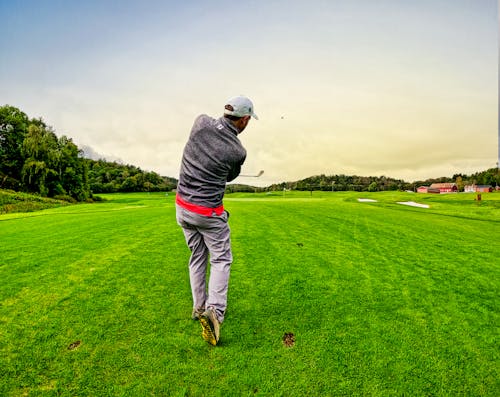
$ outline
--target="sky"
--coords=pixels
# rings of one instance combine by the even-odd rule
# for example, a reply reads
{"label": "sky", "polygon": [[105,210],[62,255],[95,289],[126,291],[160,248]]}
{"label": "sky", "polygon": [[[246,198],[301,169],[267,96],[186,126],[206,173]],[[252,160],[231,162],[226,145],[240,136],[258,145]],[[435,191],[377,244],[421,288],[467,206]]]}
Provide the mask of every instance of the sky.
{"label": "sky", "polygon": [[266,186],[273,183],[299,180],[316,174],[335,175],[385,176],[412,181],[464,173],[469,174],[495,167],[498,159],[498,0],[249,0],[242,2],[220,0],[148,1],[103,1],[0,0],[0,105],[14,105],[32,118],[41,117],[59,136],[66,135],[77,144],[110,160],[116,159],[165,176],[178,177],[183,148],[195,118],[201,113],[220,118],[226,99],[243,94],[252,99],[259,120],[252,120],[240,138],[248,153],[241,173],[250,174],[265,171],[259,179],[238,178],[235,182]]}

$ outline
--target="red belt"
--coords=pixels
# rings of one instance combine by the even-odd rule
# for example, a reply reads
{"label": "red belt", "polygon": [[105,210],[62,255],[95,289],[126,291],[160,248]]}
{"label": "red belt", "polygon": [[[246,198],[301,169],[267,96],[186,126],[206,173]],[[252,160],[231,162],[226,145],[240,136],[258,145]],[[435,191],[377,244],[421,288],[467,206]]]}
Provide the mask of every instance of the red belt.
{"label": "red belt", "polygon": [[214,213],[219,216],[225,211],[223,205],[215,208],[212,208],[189,203],[184,200],[177,194],[176,197],[176,203],[180,206],[190,211],[201,215],[208,216],[212,216]]}

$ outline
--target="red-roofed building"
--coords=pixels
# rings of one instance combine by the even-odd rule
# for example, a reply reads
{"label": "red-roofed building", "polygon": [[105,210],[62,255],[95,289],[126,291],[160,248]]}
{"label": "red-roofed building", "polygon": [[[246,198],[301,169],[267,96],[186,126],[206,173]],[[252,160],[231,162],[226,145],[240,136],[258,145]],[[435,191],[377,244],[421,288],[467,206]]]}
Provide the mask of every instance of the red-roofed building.
{"label": "red-roofed building", "polygon": [[430,191],[430,189],[434,189],[439,190],[439,193],[450,193],[457,192],[458,190],[456,183],[433,183],[429,188]]}
{"label": "red-roofed building", "polygon": [[426,186],[421,186],[417,188],[417,193],[432,193],[437,194],[441,193],[440,189],[432,187]]}

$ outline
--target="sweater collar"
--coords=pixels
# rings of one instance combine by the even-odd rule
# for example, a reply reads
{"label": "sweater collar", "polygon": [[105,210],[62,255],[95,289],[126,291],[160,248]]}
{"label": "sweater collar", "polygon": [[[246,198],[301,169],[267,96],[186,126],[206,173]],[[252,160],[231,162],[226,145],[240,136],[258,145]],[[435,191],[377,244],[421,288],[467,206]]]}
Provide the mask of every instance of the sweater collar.
{"label": "sweater collar", "polygon": [[238,130],[227,118],[223,117],[222,116],[219,120],[221,124],[228,128],[228,129],[236,135],[238,135],[241,131]]}

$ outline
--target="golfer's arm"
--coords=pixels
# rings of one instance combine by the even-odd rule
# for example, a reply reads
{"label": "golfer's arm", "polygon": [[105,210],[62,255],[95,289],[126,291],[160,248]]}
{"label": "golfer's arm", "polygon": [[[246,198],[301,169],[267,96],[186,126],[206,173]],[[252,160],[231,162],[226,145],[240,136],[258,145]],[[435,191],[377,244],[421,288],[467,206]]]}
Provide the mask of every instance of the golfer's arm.
{"label": "golfer's arm", "polygon": [[241,165],[234,165],[230,170],[227,178],[227,182],[231,182],[233,180],[240,174],[241,170]]}

